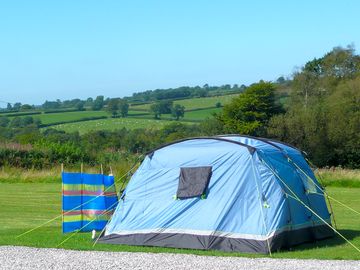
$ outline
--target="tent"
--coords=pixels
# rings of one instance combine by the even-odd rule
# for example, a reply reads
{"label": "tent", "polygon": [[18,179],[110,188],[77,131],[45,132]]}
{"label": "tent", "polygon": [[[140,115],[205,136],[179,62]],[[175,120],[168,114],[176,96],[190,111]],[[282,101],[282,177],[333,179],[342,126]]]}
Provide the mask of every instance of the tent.
{"label": "tent", "polygon": [[242,252],[267,253],[306,242],[322,239],[333,236],[333,230],[331,226],[331,215],[328,210],[321,187],[303,156],[301,151],[289,145],[267,139],[236,135],[223,135],[214,137],[189,138],[162,146],[148,153],[128,184],[112,217],[99,241],[103,243],[199,249],[211,249]]}

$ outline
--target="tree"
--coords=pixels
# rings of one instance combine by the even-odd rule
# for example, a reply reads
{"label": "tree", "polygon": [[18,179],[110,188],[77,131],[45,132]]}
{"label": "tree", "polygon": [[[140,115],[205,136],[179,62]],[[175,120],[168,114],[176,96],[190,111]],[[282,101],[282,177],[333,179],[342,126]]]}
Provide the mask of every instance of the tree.
{"label": "tree", "polygon": [[21,106],[21,104],[22,103],[18,102],[14,104],[13,107],[14,110],[19,110]]}
{"label": "tree", "polygon": [[225,105],[221,114],[216,117],[223,123],[225,131],[232,133],[236,133],[254,135],[264,135],[266,126],[271,117],[281,112],[282,110],[281,106],[275,102],[275,88],[273,84],[268,82],[259,82],[248,87],[245,91],[235,98],[229,104]]}
{"label": "tree", "polygon": [[7,103],[7,110],[12,110],[12,105],[9,103]]}
{"label": "tree", "polygon": [[33,117],[29,116],[24,116],[26,117],[21,118],[21,126],[25,127],[26,126],[32,125],[34,122],[34,121]]}
{"label": "tree", "polygon": [[128,100],[122,99],[120,99],[119,104],[119,108],[120,114],[122,117],[126,117],[128,115],[129,105],[127,101]]}
{"label": "tree", "polygon": [[154,115],[155,120],[156,119],[160,119],[162,113],[161,106],[159,102],[157,102],[153,104],[150,107],[150,113],[151,111]]}
{"label": "tree", "polygon": [[80,111],[84,110],[85,102],[86,101],[80,101],[82,100],[78,101],[75,105],[76,110]]}
{"label": "tree", "polygon": [[150,106],[150,113],[151,111],[154,115],[154,118],[157,119],[159,119],[160,118],[162,114],[170,114],[173,103],[172,101],[158,101]]}
{"label": "tree", "polygon": [[181,104],[175,104],[171,109],[171,113],[173,117],[177,120],[179,120],[180,117],[184,117],[185,109],[185,107],[180,105]]}
{"label": "tree", "polygon": [[10,121],[8,117],[2,116],[0,118],[0,127],[7,127]]}
{"label": "tree", "polygon": [[304,72],[297,73],[294,77],[293,83],[292,86],[292,105],[300,104],[300,103],[304,106],[305,110],[308,106],[309,100],[316,101],[312,97],[316,96],[319,92],[318,90],[319,88],[319,83],[318,81],[315,73],[307,71],[302,71]]}
{"label": "tree", "polygon": [[267,135],[291,144],[307,152],[311,160],[318,166],[345,166],[353,168],[360,168],[360,69],[360,56],[356,55],[353,47],[349,46],[345,48],[337,47],[320,58],[316,58],[306,63],[304,67],[295,74],[291,86],[290,105],[286,114],[274,116],[269,122],[267,130]]}
{"label": "tree", "polygon": [[195,95],[194,96],[200,97],[204,97],[208,96],[208,90],[205,88],[200,88],[195,91]]}
{"label": "tree", "polygon": [[299,71],[295,73],[292,86],[292,105],[302,103],[305,108],[311,106],[310,101],[315,104],[325,97],[331,95],[338,84],[345,80],[353,79],[360,74],[360,56],[355,54],[354,46],[347,46],[346,48],[336,47],[331,51],[323,56],[322,58],[315,58],[304,65]]}
{"label": "tree", "polygon": [[114,117],[114,118],[118,115],[119,105],[119,99],[117,98],[112,98],[114,99],[110,99],[107,105],[106,110],[107,112],[111,113],[112,117]]}
{"label": "tree", "polygon": [[93,103],[93,98],[89,97],[89,99],[88,97],[85,103],[85,106],[88,107],[92,107]]}
{"label": "tree", "polygon": [[21,110],[29,110],[33,109],[33,106],[32,106],[28,104],[25,104],[21,105]]}
{"label": "tree", "polygon": [[56,109],[60,108],[61,102],[62,101],[58,102],[60,101],[45,101],[43,105],[42,106],[43,109],[48,110]]}
{"label": "tree", "polygon": [[104,105],[104,96],[97,96],[92,105],[92,110],[96,110],[97,111],[102,109]]}
{"label": "tree", "polygon": [[15,117],[13,118],[12,118],[10,123],[10,127],[15,128],[21,127],[22,125],[22,121],[21,117]]}
{"label": "tree", "polygon": [[284,77],[285,76],[280,76],[276,81],[276,83],[280,84],[284,84],[286,81]]}
{"label": "tree", "polygon": [[355,79],[349,80],[338,85],[332,95],[327,98],[325,106],[327,107],[326,121],[328,130],[328,139],[333,146],[331,150],[334,155],[334,163],[354,168],[360,168],[360,75]]}

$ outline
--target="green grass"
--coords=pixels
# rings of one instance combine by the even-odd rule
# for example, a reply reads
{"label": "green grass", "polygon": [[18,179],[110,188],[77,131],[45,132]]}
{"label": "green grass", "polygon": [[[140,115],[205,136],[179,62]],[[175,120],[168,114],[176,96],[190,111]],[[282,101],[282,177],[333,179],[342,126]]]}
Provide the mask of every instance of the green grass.
{"label": "green grass", "polygon": [[[38,119],[42,122],[41,123],[46,125],[59,123],[60,122],[67,122],[80,121],[81,119],[95,117],[110,117],[110,114],[104,111],[72,111],[74,112],[70,112],[48,113],[49,114],[41,113],[43,114],[32,115],[33,118]],[[138,111],[129,111],[129,116],[138,116],[144,114],[144,112]],[[14,117],[9,117],[12,118]]]}
{"label": "green grass", "polygon": [[[0,183],[14,183],[19,184],[24,183],[28,184],[35,183],[61,183],[61,164],[54,164],[52,168],[44,169],[40,170],[32,169],[18,168],[5,166],[1,167],[0,172]],[[109,164],[103,166],[103,171],[105,174],[109,174],[112,172],[119,177],[127,173],[132,166],[137,162],[138,158],[137,156],[127,157],[123,156],[120,162],[116,162]],[[100,173],[101,169],[101,164],[96,165],[98,166],[92,165],[83,164],[83,171],[87,173]],[[64,166],[64,171],[69,172],[81,172],[81,163],[77,164],[67,165]]]}
{"label": "green grass", "polygon": [[[213,113],[216,113],[221,112],[222,108],[212,108],[208,109],[201,109],[192,111],[188,111],[184,113],[184,118],[180,118],[180,121],[190,121],[197,122],[205,119],[212,116]],[[154,115],[149,113],[139,111],[138,110],[139,114],[134,114],[129,116],[129,117],[146,119],[154,119]],[[173,117],[169,114],[162,114],[161,117],[162,120],[173,120]]]}
{"label": "green grass", "polygon": [[56,125],[51,127],[61,130],[64,130],[68,132],[72,132],[79,131],[80,135],[90,131],[101,130],[114,130],[124,128],[128,129],[147,128],[161,128],[165,125],[171,123],[171,121],[162,120],[148,119],[133,118],[114,118],[94,120],[76,123],[71,123]]}
{"label": "green grass", "polygon": [[42,124],[49,124],[66,121],[74,121],[79,120],[83,118],[92,117],[105,116],[109,116],[109,114],[103,111],[78,111],[74,112],[65,112],[57,113],[43,114],[34,116],[34,118],[40,119]]}
{"label": "green grass", "polygon": [[210,109],[206,109],[193,111],[185,112],[184,117],[183,119],[185,120],[200,121],[212,116],[213,113],[218,113],[222,111],[222,108],[212,108]]}
{"label": "green grass", "polygon": [[318,178],[324,186],[343,187],[345,187],[360,188],[360,170],[354,170],[338,168],[335,168],[331,169],[320,169],[316,171]]}
{"label": "green grass", "polygon": [[23,169],[10,167],[2,167],[0,171],[0,183],[57,183],[61,183],[61,175],[60,177],[61,170],[60,165],[52,167],[54,168],[45,170]]}
{"label": "green grass", "polygon": [[[191,110],[195,109],[208,108],[215,107],[217,102],[219,102],[223,105],[228,103],[235,97],[239,95],[237,94],[232,94],[234,95],[230,95],[211,97],[201,98],[197,98],[178,100],[174,101],[174,104],[179,104],[185,107],[185,110]],[[151,104],[141,104],[143,105],[132,106],[131,109],[134,110],[140,109],[143,110],[149,110]]]}
{"label": "green grass", "polygon": [[[0,183],[0,245],[19,245],[39,247],[55,247],[63,240],[67,238],[70,234],[64,235],[61,232],[61,183]],[[317,242],[312,244],[306,244],[295,247],[292,251],[283,251],[272,254],[276,258],[303,258],[307,259],[311,258],[324,259],[360,259],[359,255],[353,248],[338,237]],[[91,250],[121,251],[138,252],[156,252],[187,253],[203,255],[261,257],[266,255],[260,255],[222,252],[151,247],[140,247],[120,245],[114,245],[98,244],[93,248],[89,233],[78,233],[61,247],[68,249]],[[333,204],[336,220],[340,231],[357,246],[360,246],[360,217],[334,203]],[[330,195],[340,200],[360,212],[360,204],[359,189],[331,187],[328,191]],[[59,215],[59,218],[41,228],[19,238],[16,238],[16,236],[49,220]]]}

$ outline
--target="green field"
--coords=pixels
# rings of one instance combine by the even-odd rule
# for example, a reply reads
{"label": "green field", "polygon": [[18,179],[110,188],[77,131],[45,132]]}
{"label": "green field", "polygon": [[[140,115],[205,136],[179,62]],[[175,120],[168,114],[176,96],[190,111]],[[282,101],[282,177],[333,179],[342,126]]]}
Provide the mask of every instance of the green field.
{"label": "green field", "polygon": [[[72,111],[74,112],[70,112],[48,113],[44,113],[33,115],[29,115],[35,119],[40,119],[41,123],[46,125],[51,124],[55,124],[61,122],[68,122],[79,121],[85,118],[98,117],[110,117],[109,113],[105,111]],[[129,111],[128,114],[129,117],[134,116],[136,116],[144,114],[144,112],[138,111]],[[16,116],[11,116],[8,118],[12,118]],[[20,115],[20,117],[26,117],[21,115]],[[147,113],[146,111],[145,114]]]}
{"label": "green field", "polygon": [[52,113],[37,115],[33,117],[36,119],[40,119],[42,124],[49,124],[61,122],[75,121],[79,120],[83,118],[95,117],[104,116],[109,116],[109,114],[104,111],[78,111],[74,112],[70,112]]}
{"label": "green field", "polygon": [[[152,115],[145,112],[131,110],[127,118],[113,118],[93,120],[73,123],[68,123],[51,126],[51,128],[55,128],[60,130],[64,130],[68,132],[73,132],[78,131],[82,134],[95,130],[112,130],[124,128],[130,129],[143,128],[154,128],[158,129],[174,121],[169,113],[162,115],[161,120],[155,120]],[[107,114],[101,111],[97,112],[93,112],[89,111],[88,114],[77,112],[60,113],[53,117],[47,117],[45,124],[54,123],[61,121],[71,121],[78,120],[85,117],[100,116],[106,116]],[[182,120],[189,122],[193,121],[196,122],[206,119],[207,117],[211,117],[212,113],[220,112],[222,108],[210,108],[212,109],[207,109],[185,112],[185,116]],[[47,116],[46,114],[41,116]],[[65,119],[67,120],[60,120]]]}
{"label": "green field", "polygon": [[[223,105],[228,103],[235,97],[239,95],[237,94],[232,94],[234,95],[230,95],[211,97],[201,98],[197,98],[178,100],[174,101],[174,104],[179,104],[185,107],[185,110],[190,110],[194,109],[207,108],[215,107],[217,102],[219,102]],[[149,110],[151,104],[144,104],[140,105],[132,106],[131,109],[134,110],[140,109],[141,110]]]}
{"label": "green field", "polygon": [[[112,130],[124,128],[130,129],[143,128],[160,128],[174,120],[170,114],[165,114],[161,116],[161,120],[157,120],[153,119],[153,115],[146,111],[150,108],[150,104],[142,104],[144,105],[131,106],[127,118],[118,118],[114,119],[110,118],[110,114],[104,111],[80,111],[49,113],[43,113],[34,115],[30,115],[35,119],[39,119],[43,125],[46,125],[60,130],[64,130],[70,132],[78,131],[82,134],[94,130]],[[215,108],[216,103],[219,102],[223,105],[227,103],[238,94],[229,95],[212,97],[187,99],[174,101],[175,104],[180,104],[184,106],[186,110],[191,110],[185,112],[185,116],[182,120],[185,122],[198,122],[209,117],[216,112],[220,112],[222,108]],[[95,117],[109,117],[106,119],[89,120],[85,118],[92,118]],[[8,118],[12,118],[15,116],[11,116]]]}
{"label": "green field", "polygon": [[80,135],[90,131],[101,130],[113,130],[125,128],[127,129],[148,128],[153,128],[157,129],[161,128],[165,125],[171,123],[171,121],[150,119],[132,118],[111,118],[107,119],[92,120],[83,122],[73,123],[69,123],[52,126],[52,127],[60,130],[64,130],[68,132],[72,132],[79,131]]}
{"label": "green field", "polygon": [[221,112],[222,108],[212,108],[210,109],[206,109],[193,111],[185,112],[184,116],[185,117],[181,119],[192,121],[200,121],[212,116],[213,113],[217,113]]}
{"label": "green field", "polygon": [[[190,122],[192,121],[197,122],[205,119],[212,116],[213,113],[216,113],[221,112],[222,108],[212,108],[208,109],[203,109],[185,112],[184,117],[179,119],[182,120]],[[139,118],[148,119],[154,119],[154,117],[151,113],[142,112],[142,114],[137,114],[129,115],[129,117]],[[173,120],[173,117],[169,114],[162,114],[161,117],[162,120]],[[141,110],[136,112],[141,113]]]}
{"label": "green field", "polygon": [[[0,245],[20,245],[40,247],[55,247],[63,240],[72,234],[64,235],[61,232],[61,183],[0,183]],[[334,238],[310,244],[306,244],[294,247],[292,251],[283,251],[272,254],[276,258],[305,258],[328,259],[360,259],[359,253],[346,243],[339,236]],[[77,233],[63,245],[60,247],[71,249],[91,250],[159,252],[187,253],[203,255],[228,256],[246,256],[257,257],[266,255],[259,255],[235,253],[229,253],[217,251],[207,251],[149,247],[135,247],[119,245],[112,245],[98,244],[93,248],[90,233]],[[333,203],[333,206],[338,227],[341,233],[351,240],[355,245],[360,246],[360,216],[355,214],[350,211],[337,204]],[[360,211],[360,199],[359,195],[360,189],[354,188],[345,188],[329,187],[328,191],[330,195],[344,202],[358,211]],[[19,238],[14,237],[49,220],[57,216],[56,220],[39,229]]]}

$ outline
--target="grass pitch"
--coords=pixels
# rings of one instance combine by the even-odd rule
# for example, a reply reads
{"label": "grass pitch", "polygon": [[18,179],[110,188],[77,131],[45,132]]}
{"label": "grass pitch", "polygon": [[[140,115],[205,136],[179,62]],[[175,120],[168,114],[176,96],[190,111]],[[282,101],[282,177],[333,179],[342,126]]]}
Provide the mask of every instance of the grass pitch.
{"label": "grass pitch", "polygon": [[[58,181],[57,183],[0,183],[0,245],[18,245],[38,247],[55,247],[71,234],[62,235],[61,230],[61,185]],[[360,259],[360,254],[356,251],[339,237],[317,242],[294,247],[292,251],[283,251],[272,254],[276,258],[306,258],[329,259]],[[150,247],[142,247],[119,245],[115,245],[97,244],[94,248],[90,233],[78,233],[60,247],[68,249],[89,250],[121,251],[138,252],[161,252],[184,253],[203,255],[226,256],[239,256],[258,257],[266,255],[260,255],[237,253],[229,253],[218,251],[208,251],[181,249]],[[352,241],[356,246],[360,247],[360,215],[356,215],[350,211],[337,204],[333,203],[336,220],[338,228],[343,235]],[[356,188],[330,187],[327,190],[330,195],[340,200],[360,212],[360,189]],[[16,236],[49,220],[57,216],[57,219],[43,227],[17,239]]]}

